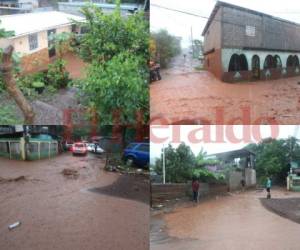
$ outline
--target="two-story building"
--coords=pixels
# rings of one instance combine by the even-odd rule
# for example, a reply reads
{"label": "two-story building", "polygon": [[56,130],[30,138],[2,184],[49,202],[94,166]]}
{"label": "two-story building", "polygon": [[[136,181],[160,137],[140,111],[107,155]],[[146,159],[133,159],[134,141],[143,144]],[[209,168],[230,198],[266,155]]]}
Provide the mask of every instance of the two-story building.
{"label": "two-story building", "polygon": [[53,34],[56,34],[64,32],[72,32],[75,28],[73,20],[78,21],[83,21],[85,18],[57,11],[45,11],[47,12],[42,12],[19,14],[0,16],[0,27],[5,29],[7,31],[13,31],[14,35],[10,37],[0,39],[0,48],[4,48],[11,44],[14,48],[14,51],[20,54],[21,58],[21,66],[23,72],[30,72],[41,69],[43,65],[47,65],[56,54],[55,50],[52,45],[53,39]]}
{"label": "two-story building", "polygon": [[245,8],[222,2],[217,2],[202,33],[204,37],[204,50],[205,60],[204,67],[218,78],[226,82],[228,82],[274,79],[300,75],[299,59],[300,55],[300,26],[299,24],[266,14]]}

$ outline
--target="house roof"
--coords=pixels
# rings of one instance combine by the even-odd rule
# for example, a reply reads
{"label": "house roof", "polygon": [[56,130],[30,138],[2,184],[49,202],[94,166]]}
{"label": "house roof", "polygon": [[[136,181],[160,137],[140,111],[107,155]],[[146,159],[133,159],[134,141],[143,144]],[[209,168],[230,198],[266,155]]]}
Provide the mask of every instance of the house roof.
{"label": "house roof", "polygon": [[[131,11],[139,9],[143,7],[143,5],[139,4],[133,4],[127,3],[129,4],[122,4],[120,5],[120,9],[123,10]],[[75,1],[71,2],[59,2],[59,6],[60,5],[72,6],[81,7],[89,5],[89,2],[80,1],[78,2]],[[108,9],[112,10],[116,9],[117,5],[116,4],[102,3],[93,3],[93,5],[99,7],[103,9]]]}
{"label": "house roof", "polygon": [[21,14],[17,14],[0,16],[0,28],[4,28],[7,31],[14,31],[15,33],[14,37],[21,36],[49,29],[67,25],[73,22],[71,20],[79,21],[83,21],[85,18],[78,16],[56,11],[46,11],[44,12],[38,12]]}
{"label": "house roof", "polygon": [[255,155],[255,153],[247,149],[243,148],[243,149],[236,150],[220,153],[214,154],[209,156],[214,156],[219,159],[231,159],[243,157],[246,157],[250,155]]}
{"label": "house roof", "polygon": [[294,22],[277,17],[257,11],[235,5],[220,1],[218,1],[215,6],[210,16],[202,33],[202,36],[204,36],[208,29],[215,16],[220,8],[221,7],[227,7],[247,12],[252,14],[257,15],[268,17],[279,21],[287,23],[292,24],[299,26],[299,24]]}

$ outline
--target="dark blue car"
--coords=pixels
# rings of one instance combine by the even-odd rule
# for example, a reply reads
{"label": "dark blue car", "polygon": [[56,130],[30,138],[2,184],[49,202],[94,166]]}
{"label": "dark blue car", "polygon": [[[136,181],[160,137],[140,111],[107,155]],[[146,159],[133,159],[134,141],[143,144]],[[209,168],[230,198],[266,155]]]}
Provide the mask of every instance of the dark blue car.
{"label": "dark blue car", "polygon": [[142,167],[147,167],[149,164],[149,143],[130,143],[124,151],[124,156],[123,156],[127,165],[131,165],[129,166],[136,165]]}

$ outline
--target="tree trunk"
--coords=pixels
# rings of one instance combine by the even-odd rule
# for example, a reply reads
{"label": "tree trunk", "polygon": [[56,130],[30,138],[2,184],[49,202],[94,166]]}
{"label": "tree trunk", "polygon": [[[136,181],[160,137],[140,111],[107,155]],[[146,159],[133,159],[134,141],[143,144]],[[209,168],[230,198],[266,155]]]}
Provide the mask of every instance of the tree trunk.
{"label": "tree trunk", "polygon": [[15,101],[23,113],[25,120],[25,124],[33,124],[35,115],[31,106],[24,96],[23,94],[18,87],[15,80],[13,76],[13,72],[12,53],[14,48],[11,45],[6,48],[5,49],[3,53],[3,59],[1,69],[3,76],[4,83],[7,90],[10,95]]}

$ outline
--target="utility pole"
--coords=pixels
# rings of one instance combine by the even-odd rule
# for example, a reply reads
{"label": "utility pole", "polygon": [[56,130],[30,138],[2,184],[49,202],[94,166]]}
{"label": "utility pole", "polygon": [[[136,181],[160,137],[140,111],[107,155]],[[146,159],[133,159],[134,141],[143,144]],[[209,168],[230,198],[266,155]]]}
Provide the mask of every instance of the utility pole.
{"label": "utility pole", "polygon": [[192,49],[192,53],[193,59],[195,54],[194,51],[194,46],[193,33],[193,28],[191,25],[191,41]]}
{"label": "utility pole", "polygon": [[167,183],[166,182],[166,178],[165,163],[165,152],[164,143],[163,145],[162,152],[162,156],[163,160],[162,158],[163,162],[163,184]]}

